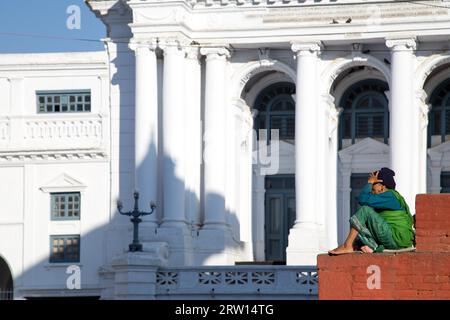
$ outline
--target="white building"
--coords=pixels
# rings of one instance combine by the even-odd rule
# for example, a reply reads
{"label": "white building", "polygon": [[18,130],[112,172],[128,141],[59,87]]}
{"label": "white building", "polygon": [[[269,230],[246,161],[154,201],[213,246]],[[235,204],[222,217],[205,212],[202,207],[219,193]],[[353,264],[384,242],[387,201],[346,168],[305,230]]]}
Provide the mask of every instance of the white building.
{"label": "white building", "polygon": [[[315,266],[316,255],[330,249],[345,238],[358,191],[366,181],[368,173],[387,165],[396,171],[397,188],[413,208],[416,193],[450,192],[450,19],[447,1],[428,1],[424,4],[395,1],[196,0],[192,1],[116,0],[87,0],[87,4],[108,27],[105,52],[85,53],[0,55],[0,206],[0,291],[13,287],[15,297],[86,295],[107,298],[153,298],[210,296],[212,285],[222,294],[296,297],[297,283],[314,284],[314,272],[297,266]],[[140,191],[140,210],[149,211],[149,201],[156,201],[156,213],[145,217],[140,225],[140,238],[145,253],[124,253],[132,238],[130,221],[116,210],[117,200],[122,200],[124,210],[133,209],[133,190]],[[81,290],[67,288],[67,267],[78,266],[81,274]],[[253,135],[253,129],[279,129],[279,142],[274,131],[269,145],[263,132]],[[258,266],[270,262],[285,261],[288,266]]]}

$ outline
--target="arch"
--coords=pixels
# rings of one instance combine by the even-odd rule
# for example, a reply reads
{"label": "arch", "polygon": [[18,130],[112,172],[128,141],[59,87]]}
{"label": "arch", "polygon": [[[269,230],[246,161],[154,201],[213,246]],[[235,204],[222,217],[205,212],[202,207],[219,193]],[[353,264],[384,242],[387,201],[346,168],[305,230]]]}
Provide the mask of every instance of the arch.
{"label": "arch", "polygon": [[14,288],[13,283],[13,279],[12,270],[6,260],[0,255],[0,300],[11,300],[13,297],[13,290]]}
{"label": "arch", "polygon": [[341,100],[346,90],[354,84],[367,79],[374,79],[386,82],[386,80],[383,74],[377,70],[368,70],[370,71],[364,70],[358,71],[351,74],[342,79],[336,86],[333,93],[331,94],[334,98],[334,102],[338,107]]}
{"label": "arch", "polygon": [[426,82],[429,77],[435,69],[446,64],[450,64],[450,53],[442,55],[442,54],[437,55],[433,55],[429,57],[419,65],[415,72],[416,76],[416,89],[420,89],[424,88]]}
{"label": "arch", "polygon": [[258,74],[263,72],[272,71],[277,71],[281,73],[285,74],[290,78],[293,83],[296,83],[296,72],[290,67],[284,63],[274,59],[265,59],[257,61],[249,62],[242,67],[232,76],[231,81],[233,85],[231,92],[231,97],[237,98],[240,97],[245,87],[249,81],[251,79]]}
{"label": "arch", "polygon": [[335,81],[341,73],[350,68],[360,66],[368,66],[373,68],[379,71],[384,77],[390,88],[391,71],[383,62],[376,58],[372,56],[360,53],[354,53],[349,56],[337,59],[333,61],[333,63],[322,72],[322,77],[325,81],[322,88],[324,93],[331,93],[331,89]]}

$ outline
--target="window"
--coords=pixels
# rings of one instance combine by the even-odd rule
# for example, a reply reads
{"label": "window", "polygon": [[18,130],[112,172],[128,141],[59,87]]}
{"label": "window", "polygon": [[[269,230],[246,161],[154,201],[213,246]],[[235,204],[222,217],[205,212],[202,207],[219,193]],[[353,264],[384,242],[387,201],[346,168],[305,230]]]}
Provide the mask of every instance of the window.
{"label": "window", "polygon": [[67,262],[80,262],[80,235],[65,235],[63,236],[59,235],[57,236],[50,236],[50,262],[54,263]]}
{"label": "window", "polygon": [[441,193],[450,193],[450,172],[442,172],[441,175]]}
{"label": "window", "polygon": [[46,92],[42,91],[36,93],[37,97],[37,107],[38,113],[49,113],[72,112],[91,112],[91,95],[90,91],[82,91],[50,92]]}
{"label": "window", "polygon": [[51,220],[80,220],[80,193],[51,193]]}
{"label": "window", "polygon": [[444,142],[450,140],[450,79],[447,79],[436,88],[431,95],[430,100],[431,108],[429,116],[428,133],[428,147],[436,145]]}
{"label": "window", "polygon": [[344,111],[341,115],[339,125],[339,148],[342,149],[343,139],[351,140],[351,144],[355,144],[356,139],[361,139],[369,137],[377,139],[382,139],[384,143],[388,143],[389,131],[389,118],[388,101],[384,92],[388,90],[388,84],[382,81],[374,79],[369,79],[358,82],[347,89],[343,95],[339,104]]}
{"label": "window", "polygon": [[259,135],[259,129],[266,129],[268,139],[271,140],[270,129],[279,129],[279,139],[282,140],[295,139],[295,103],[292,96],[295,92],[295,85],[291,83],[278,83],[268,87],[262,91],[256,99],[254,108],[260,111],[259,112],[255,124],[255,128]]}

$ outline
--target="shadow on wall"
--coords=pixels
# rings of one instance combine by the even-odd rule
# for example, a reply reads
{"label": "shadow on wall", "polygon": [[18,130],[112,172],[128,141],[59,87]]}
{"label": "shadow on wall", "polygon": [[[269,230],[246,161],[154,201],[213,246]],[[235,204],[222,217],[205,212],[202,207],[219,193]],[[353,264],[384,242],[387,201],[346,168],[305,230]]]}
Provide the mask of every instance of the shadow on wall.
{"label": "shadow on wall", "polygon": [[[64,297],[100,297],[101,289],[104,285],[99,277],[99,269],[109,269],[112,257],[128,251],[128,246],[132,241],[132,224],[127,216],[121,216],[113,207],[113,217],[109,224],[102,225],[87,232],[82,231],[80,238],[80,262],[50,263],[50,248],[45,256],[21,273],[17,270],[11,270],[14,276],[15,298]],[[188,256],[197,253],[196,243],[199,243],[198,239],[201,228],[186,222],[186,230],[191,243],[186,243],[186,265],[202,265],[212,256],[221,252],[202,250],[195,260]],[[140,227],[140,240],[162,242],[168,242],[169,248],[169,255],[173,253],[173,245],[178,245],[167,239],[161,240],[160,236],[165,234],[157,231],[161,228],[156,229],[156,233],[146,234],[147,229]],[[5,289],[12,288],[12,278],[8,277],[9,271],[7,264],[0,259],[0,291]],[[73,271],[68,273],[68,268],[72,265],[78,266],[80,270],[81,290],[69,290],[67,286],[74,285],[72,280]],[[50,247],[50,233],[46,236],[34,239],[35,243],[46,242],[36,247]],[[209,195],[210,200],[222,205],[226,202],[223,197],[216,195]],[[129,189],[123,192],[119,198],[126,200],[132,199],[133,190]],[[226,212],[226,220],[229,224],[238,222],[234,213]],[[238,251],[242,249],[242,244],[234,234],[233,249]],[[82,221],[85,216],[98,213],[82,211],[80,215]],[[141,210],[148,211],[148,204],[139,203]],[[132,206],[124,205],[124,210],[131,210]],[[173,169],[173,161],[165,159]],[[43,256],[41,252],[36,252],[36,256]],[[193,197],[196,195],[188,194],[187,196]],[[4,257],[6,262],[9,257]],[[230,250],[224,246],[224,250]]]}
{"label": "shadow on wall", "polygon": [[[100,200],[110,202],[110,212],[104,214],[109,217],[108,223],[89,230],[82,229],[80,237],[80,262],[50,263],[50,234],[33,239],[33,243],[40,243],[44,247],[49,248],[47,253],[37,252],[32,253],[41,258],[22,271],[17,267],[7,268],[8,256],[4,256],[5,263],[0,265],[0,289],[12,287],[12,281],[14,281],[15,298],[64,297],[84,296],[99,297],[104,285],[99,276],[99,271],[107,269],[113,257],[127,251],[132,239],[132,225],[128,217],[122,216],[118,213],[115,204],[119,199],[123,201],[124,210],[131,210],[133,206],[134,176],[134,52],[129,49],[127,45],[119,42],[116,44],[121,47],[117,50],[118,56],[111,61],[111,67],[115,67],[117,71],[111,76],[111,95],[119,95],[119,105],[111,106],[110,115],[111,119],[119,119],[119,129],[112,127],[111,132],[112,142],[118,141],[119,152],[110,154],[112,180],[103,182],[107,188],[111,182],[112,197],[118,193],[118,199],[102,199]],[[65,273],[71,265],[78,266],[80,270],[81,290],[68,290],[68,284],[73,283],[70,278],[73,273]],[[165,163],[166,174],[176,179],[174,162],[168,158],[160,157],[159,172]],[[164,209],[162,205],[162,180],[158,178],[157,216],[161,217]],[[185,227],[190,231],[190,239],[195,241],[198,236],[202,226],[193,225],[188,222]],[[226,220],[229,225],[239,225],[235,212],[226,211]],[[232,246],[238,250],[242,249],[242,244],[238,239],[240,234],[234,232]],[[196,265],[202,265],[210,256],[220,252],[205,252],[204,256],[196,260]],[[215,202],[224,205],[225,201],[222,195],[205,195]],[[146,238],[158,241],[158,236],[146,234],[144,229],[140,228],[140,238]],[[156,146],[150,146],[147,157],[153,159],[156,153]],[[197,196],[191,192],[185,192],[185,197],[200,202]],[[98,215],[98,212],[85,212],[81,214],[81,220],[88,215]],[[140,203],[141,210],[149,211],[148,204]],[[184,187],[184,182],[179,180],[174,184]],[[7,277],[10,269],[13,278]],[[160,146],[157,153],[162,154],[162,150]],[[169,242],[169,255],[172,249]],[[158,71],[159,79],[163,73]],[[27,252],[34,249],[27,247]],[[192,248],[191,252],[195,252],[196,248]],[[41,192],[36,188],[35,193]],[[47,212],[43,215],[48,217]]]}

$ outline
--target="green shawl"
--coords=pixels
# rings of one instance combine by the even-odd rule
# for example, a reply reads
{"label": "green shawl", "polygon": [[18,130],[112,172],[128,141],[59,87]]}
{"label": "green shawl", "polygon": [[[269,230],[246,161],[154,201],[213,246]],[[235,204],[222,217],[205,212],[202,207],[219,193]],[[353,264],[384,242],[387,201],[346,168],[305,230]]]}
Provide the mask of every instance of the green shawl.
{"label": "green shawl", "polygon": [[383,211],[379,213],[384,219],[392,228],[393,237],[395,241],[399,247],[409,247],[413,246],[414,237],[413,220],[408,206],[404,198],[395,190],[389,188],[388,192],[392,192],[396,199],[399,201],[402,208],[401,210],[389,210]]}

